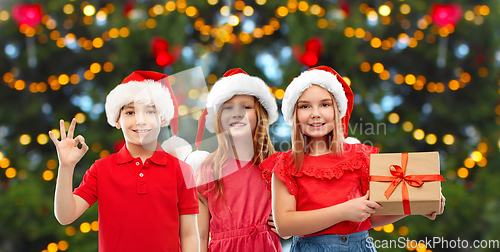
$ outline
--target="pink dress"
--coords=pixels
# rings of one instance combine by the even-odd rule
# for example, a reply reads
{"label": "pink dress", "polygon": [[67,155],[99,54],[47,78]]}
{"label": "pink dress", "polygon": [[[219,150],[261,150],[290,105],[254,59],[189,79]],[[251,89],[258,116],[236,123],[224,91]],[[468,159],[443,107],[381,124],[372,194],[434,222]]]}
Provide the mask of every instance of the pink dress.
{"label": "pink dress", "polygon": [[[224,202],[220,194],[214,204],[214,199],[217,189],[215,189],[207,193],[206,190],[212,188],[214,183],[210,172],[205,171],[197,188],[199,193],[208,200],[210,216],[210,234],[209,251],[214,252],[225,251],[229,252],[238,251],[254,251],[271,252],[282,251],[280,239],[276,233],[272,232],[270,227],[267,223],[271,210],[271,200],[270,193],[267,182],[262,178],[262,172],[259,167],[251,163],[240,163],[238,160],[230,159],[224,169],[222,181],[223,185]],[[199,171],[204,167],[200,167]]]}

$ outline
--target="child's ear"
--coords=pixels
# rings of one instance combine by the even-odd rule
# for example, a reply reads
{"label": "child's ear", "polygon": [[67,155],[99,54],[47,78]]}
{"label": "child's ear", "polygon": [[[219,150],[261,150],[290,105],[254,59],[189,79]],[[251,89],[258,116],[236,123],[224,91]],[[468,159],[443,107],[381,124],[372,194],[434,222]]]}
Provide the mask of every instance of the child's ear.
{"label": "child's ear", "polygon": [[119,113],[117,120],[116,118],[116,128],[119,129],[121,128],[121,126],[119,122],[121,117],[121,112],[123,109],[123,107],[120,111],[120,115]]}

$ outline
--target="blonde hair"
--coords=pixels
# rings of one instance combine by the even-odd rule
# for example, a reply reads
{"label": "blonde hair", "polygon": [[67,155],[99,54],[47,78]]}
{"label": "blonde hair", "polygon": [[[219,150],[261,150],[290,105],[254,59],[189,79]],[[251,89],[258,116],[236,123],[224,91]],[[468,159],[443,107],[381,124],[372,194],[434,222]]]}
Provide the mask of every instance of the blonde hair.
{"label": "blonde hair", "polygon": [[[292,128],[292,132],[291,136],[292,144],[292,164],[294,165],[296,173],[300,173],[305,156],[309,154],[311,150],[309,145],[310,143],[309,137],[302,132],[298,123],[297,112],[297,102],[293,111]],[[334,117],[333,119],[334,127],[332,131],[328,133],[328,141],[329,151],[331,155],[336,156],[343,156],[343,143],[344,139],[343,134],[343,129],[341,121],[339,109],[336,100],[330,92],[329,93],[333,101],[332,106],[333,111],[334,109]]]}
{"label": "blonde hair", "polygon": [[[203,194],[217,189],[212,205],[220,195],[222,199],[230,211],[231,211],[225,199],[223,191],[222,172],[226,164],[230,157],[230,151],[233,151],[229,137],[227,133],[223,131],[220,121],[222,111],[222,107],[221,105],[215,116],[214,126],[218,143],[217,151],[210,153],[200,165],[201,170],[199,174],[205,176],[209,173],[213,178],[214,183],[212,187],[207,189]],[[253,164],[251,166],[260,164],[266,158],[275,153],[275,150],[269,135],[269,116],[267,112],[257,99],[255,97],[254,105],[257,121],[255,131],[253,134],[253,151],[254,155],[252,159]],[[204,179],[201,181],[211,181],[212,177],[208,180]],[[201,197],[200,192],[197,197]]]}

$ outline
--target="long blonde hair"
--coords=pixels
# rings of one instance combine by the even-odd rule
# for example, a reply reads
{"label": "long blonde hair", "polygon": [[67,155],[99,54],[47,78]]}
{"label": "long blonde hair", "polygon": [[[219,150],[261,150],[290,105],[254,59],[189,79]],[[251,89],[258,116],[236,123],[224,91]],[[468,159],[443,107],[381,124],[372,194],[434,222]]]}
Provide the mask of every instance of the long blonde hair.
{"label": "long blonde hair", "polygon": [[[200,175],[210,174],[213,178],[214,184],[203,193],[207,193],[213,190],[217,190],[212,204],[214,204],[217,199],[220,195],[225,204],[229,208],[225,199],[223,191],[222,172],[230,156],[230,151],[233,151],[229,137],[227,133],[223,131],[220,121],[222,110],[222,105],[215,115],[215,123],[214,127],[216,131],[216,135],[218,143],[217,151],[210,153],[200,165],[201,170]],[[253,137],[253,143],[254,155],[252,159],[253,165],[258,165],[266,158],[275,153],[275,150],[269,135],[269,116],[267,112],[257,99],[255,97],[254,106],[257,120],[256,124],[257,124]],[[198,194],[199,198],[202,195]]]}
{"label": "long blonde hair", "polygon": [[[296,102],[293,114],[291,139],[292,141],[292,164],[294,165],[296,173],[300,173],[305,156],[309,154],[311,150],[309,146],[308,148],[310,142],[309,137],[303,134],[298,123],[297,112],[297,104]],[[337,103],[333,95],[329,92],[331,97],[334,102],[332,104],[332,108],[334,111],[334,116],[333,120],[334,124],[334,127],[332,131],[328,133],[328,143],[330,154],[334,156],[341,156],[343,153],[343,143],[344,139],[343,134],[343,128],[341,123],[341,119],[339,115],[339,111]]]}

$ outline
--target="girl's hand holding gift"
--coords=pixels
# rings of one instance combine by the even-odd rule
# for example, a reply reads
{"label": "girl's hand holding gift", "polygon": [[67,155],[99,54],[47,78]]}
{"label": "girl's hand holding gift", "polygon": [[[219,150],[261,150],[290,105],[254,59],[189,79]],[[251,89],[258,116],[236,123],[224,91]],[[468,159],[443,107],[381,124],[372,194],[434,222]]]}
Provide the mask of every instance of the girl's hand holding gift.
{"label": "girl's hand holding gift", "polygon": [[[431,220],[435,220],[437,215],[439,215],[443,213],[444,211],[445,203],[446,199],[443,195],[441,192],[440,204],[441,203],[440,211],[439,213],[433,212],[432,214],[424,215],[422,215],[430,219]],[[442,191],[442,188],[441,189]]]}
{"label": "girl's hand holding gift", "polygon": [[369,218],[373,213],[375,213],[377,209],[382,209],[382,206],[375,202],[368,200],[369,196],[369,191],[363,196],[358,198],[352,199],[344,203],[346,211],[346,215],[347,220],[355,222],[362,222]]}

